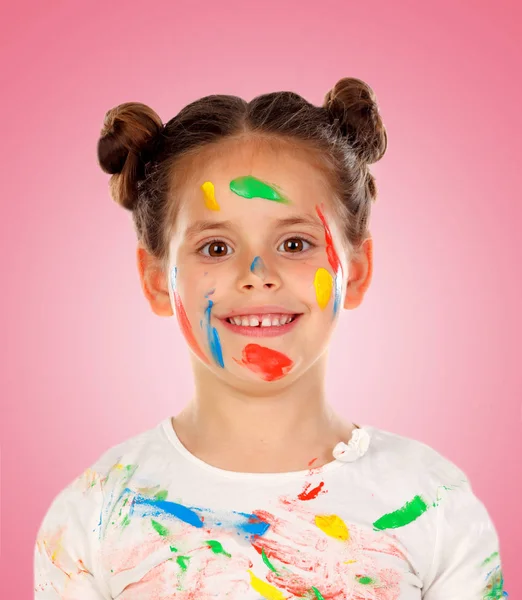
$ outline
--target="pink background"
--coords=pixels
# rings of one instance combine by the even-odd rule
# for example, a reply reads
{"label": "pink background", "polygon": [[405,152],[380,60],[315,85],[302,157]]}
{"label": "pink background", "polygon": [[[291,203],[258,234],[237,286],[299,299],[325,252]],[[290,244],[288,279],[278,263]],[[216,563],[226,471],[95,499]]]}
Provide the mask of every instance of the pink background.
{"label": "pink background", "polygon": [[106,110],[131,99],[150,104],[166,122],[187,103],[209,93],[230,93],[249,99],[260,93],[284,89],[296,91],[315,103],[343,76],[357,76],[374,87],[389,136],[388,154],[374,167],[380,195],[373,212],[375,263],[373,282],[363,305],[355,311],[345,311],[333,342],[329,386],[331,401],[355,422],[375,426],[426,442],[461,467],[487,507],[499,533],[506,588],[512,598],[522,597],[520,573],[521,429],[521,189],[521,18],[516,1],[438,3],[321,1],[308,8],[302,0],[250,2],[20,2],[4,7],[0,28],[2,97],[2,243],[1,596],[32,598],[32,550],[37,527],[55,495],[109,447],[179,411],[192,391],[186,348],[174,321],[154,316],[141,292],[135,261],[135,239],[129,216],[108,197],[108,177],[97,166],[96,145]]}

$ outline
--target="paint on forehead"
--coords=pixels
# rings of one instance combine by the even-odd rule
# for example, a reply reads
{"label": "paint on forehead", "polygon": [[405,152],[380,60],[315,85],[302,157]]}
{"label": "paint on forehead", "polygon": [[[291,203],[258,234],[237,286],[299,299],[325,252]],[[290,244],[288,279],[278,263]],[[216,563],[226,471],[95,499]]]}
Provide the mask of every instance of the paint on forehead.
{"label": "paint on forehead", "polygon": [[261,257],[257,256],[253,260],[250,267],[250,271],[259,277],[264,280],[266,272],[266,268],[264,263]]}
{"label": "paint on forehead", "polygon": [[332,294],[333,282],[333,278],[329,271],[323,268],[319,268],[315,274],[314,281],[314,285],[316,293],[316,297],[318,304],[322,310],[327,306]]}
{"label": "paint on forehead", "polygon": [[213,304],[213,301],[209,299],[207,308],[205,312],[207,336],[209,347],[212,355],[216,363],[222,368],[224,368],[224,363],[222,349],[218,331],[211,324],[211,312]]}
{"label": "paint on forehead", "polygon": [[205,203],[206,207],[210,209],[210,210],[219,211],[220,207],[215,197],[215,189],[213,183],[209,181],[202,183],[201,188],[204,194]]}
{"label": "paint on forehead", "polygon": [[175,312],[178,323],[183,334],[192,351],[205,363],[209,365],[209,361],[200,347],[193,333],[192,328],[178,292],[176,290],[177,267],[174,267],[171,271],[171,286],[173,291],[175,306]]}
{"label": "paint on forehead", "polygon": [[274,381],[283,377],[290,371],[294,363],[289,357],[282,353],[272,349],[255,344],[249,344],[243,349],[242,356],[242,360],[234,359],[236,363],[249,369],[260,376],[264,381]]}
{"label": "paint on forehead", "polygon": [[251,199],[252,198],[260,198],[287,204],[289,201],[283,197],[273,184],[266,183],[252,176],[243,176],[234,179],[230,183],[230,190],[239,196]]}
{"label": "paint on forehead", "polygon": [[342,291],[342,284],[343,274],[341,262],[333,244],[333,238],[328,224],[320,206],[316,206],[316,211],[323,225],[325,232],[326,251],[329,263],[333,270],[335,275],[334,280],[334,286],[335,290],[334,295],[334,318],[337,313],[340,303]]}

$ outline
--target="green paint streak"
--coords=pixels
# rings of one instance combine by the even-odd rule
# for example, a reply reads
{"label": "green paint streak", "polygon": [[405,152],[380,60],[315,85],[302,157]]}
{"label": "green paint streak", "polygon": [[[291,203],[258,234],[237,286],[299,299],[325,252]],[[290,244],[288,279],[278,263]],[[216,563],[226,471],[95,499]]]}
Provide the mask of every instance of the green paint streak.
{"label": "green paint streak", "polygon": [[124,528],[130,523],[130,519],[129,519],[128,515],[125,515],[124,519],[122,521],[122,528]]}
{"label": "green paint streak", "polygon": [[412,500],[407,502],[404,506],[397,510],[386,514],[373,523],[374,529],[379,530],[402,527],[414,521],[428,509],[426,502],[417,494]]}
{"label": "green paint streak", "polygon": [[207,540],[206,542],[213,553],[218,554],[222,554],[230,558],[232,554],[230,554],[224,550],[222,545],[219,541],[213,540]]}
{"label": "green paint streak", "polygon": [[485,588],[482,596],[483,600],[499,600],[507,597],[507,592],[504,592],[504,581],[502,571],[498,570],[492,574]]}
{"label": "green paint streak", "polygon": [[271,563],[265,553],[264,548],[262,548],[262,553],[261,553],[263,561],[268,567],[270,569],[277,574],[278,572],[274,566]]}
{"label": "green paint streak", "polygon": [[160,490],[155,494],[154,498],[161,501],[166,500],[168,493],[168,491],[166,490]]}
{"label": "green paint streak", "polygon": [[261,198],[282,203],[289,203],[289,201],[279,194],[279,192],[272,186],[251,176],[243,176],[235,179],[230,182],[230,190],[240,196],[251,199],[252,198]]}
{"label": "green paint streak", "polygon": [[316,587],[312,586],[312,589],[314,593],[316,598],[319,600],[324,600],[324,597]]}
{"label": "green paint streak", "polygon": [[121,508],[120,509],[118,516],[121,516],[122,511],[126,504],[127,504],[128,500],[128,498],[125,498],[124,502],[123,503]]}
{"label": "green paint streak", "polygon": [[170,550],[173,552],[177,552],[178,550],[177,548],[173,546],[169,546]]}
{"label": "green paint streak", "polygon": [[493,560],[493,558],[497,558],[499,556],[499,552],[497,551],[495,551],[488,557],[483,561],[482,566],[487,564]]}
{"label": "green paint streak", "polygon": [[187,556],[178,556],[176,561],[177,563],[183,571],[186,571],[188,564],[187,564],[191,557]]}
{"label": "green paint streak", "polygon": [[169,533],[168,529],[153,519],[151,519],[151,523],[154,528],[161,536],[165,536],[169,535]]}
{"label": "green paint streak", "polygon": [[359,583],[364,584],[369,584],[374,583],[373,579],[371,577],[365,576],[363,576],[358,579]]}

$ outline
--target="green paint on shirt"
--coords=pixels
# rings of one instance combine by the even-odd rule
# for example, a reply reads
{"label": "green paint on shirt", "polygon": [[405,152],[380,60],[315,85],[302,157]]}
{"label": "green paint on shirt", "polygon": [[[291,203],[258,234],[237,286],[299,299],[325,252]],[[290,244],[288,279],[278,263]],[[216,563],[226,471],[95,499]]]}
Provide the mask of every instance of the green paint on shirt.
{"label": "green paint on shirt", "polygon": [[404,506],[397,510],[384,515],[372,524],[376,530],[381,530],[402,527],[414,521],[427,510],[428,506],[421,496],[417,495],[412,500],[407,502]]}

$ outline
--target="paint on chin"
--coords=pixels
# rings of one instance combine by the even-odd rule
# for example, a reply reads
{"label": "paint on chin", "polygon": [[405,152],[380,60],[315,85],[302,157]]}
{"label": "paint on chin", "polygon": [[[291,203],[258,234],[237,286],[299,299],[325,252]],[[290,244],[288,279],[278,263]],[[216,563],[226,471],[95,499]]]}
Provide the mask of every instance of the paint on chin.
{"label": "paint on chin", "polygon": [[283,377],[291,370],[294,364],[292,360],[284,354],[275,350],[255,344],[249,344],[243,349],[241,361],[234,358],[235,362],[242,366],[246,367],[266,381],[274,381]]}
{"label": "paint on chin", "polygon": [[325,232],[326,251],[329,263],[335,273],[334,280],[334,307],[333,311],[335,317],[339,309],[342,292],[342,284],[343,274],[341,262],[333,244],[333,238],[328,224],[320,206],[316,205],[316,211],[323,224]]}
{"label": "paint on chin", "polygon": [[[212,300],[208,299],[208,305],[205,312],[206,322],[206,326],[208,342],[211,353],[216,363],[222,368],[224,368],[224,363],[222,349],[218,331],[211,324],[211,312],[213,304]],[[206,294],[207,299],[209,294]]]}
{"label": "paint on chin", "polygon": [[176,290],[177,267],[174,267],[171,272],[171,284],[173,292],[175,305],[175,311],[178,323],[183,334],[189,346],[192,350],[204,363],[209,364],[209,361],[200,347],[195,337],[187,315],[178,292]]}
{"label": "paint on chin", "polygon": [[290,202],[284,197],[283,197],[273,184],[268,184],[252,176],[242,176],[232,180],[229,185],[231,191],[240,196],[251,199],[254,198],[260,198],[287,204]]}
{"label": "paint on chin", "polygon": [[202,183],[201,188],[204,194],[205,204],[208,209],[215,211],[219,211],[220,207],[215,197],[215,189],[213,183],[209,181]]}
{"label": "paint on chin", "polygon": [[253,259],[250,267],[250,271],[259,277],[263,282],[266,275],[266,268],[264,263],[261,257],[257,256]]}

